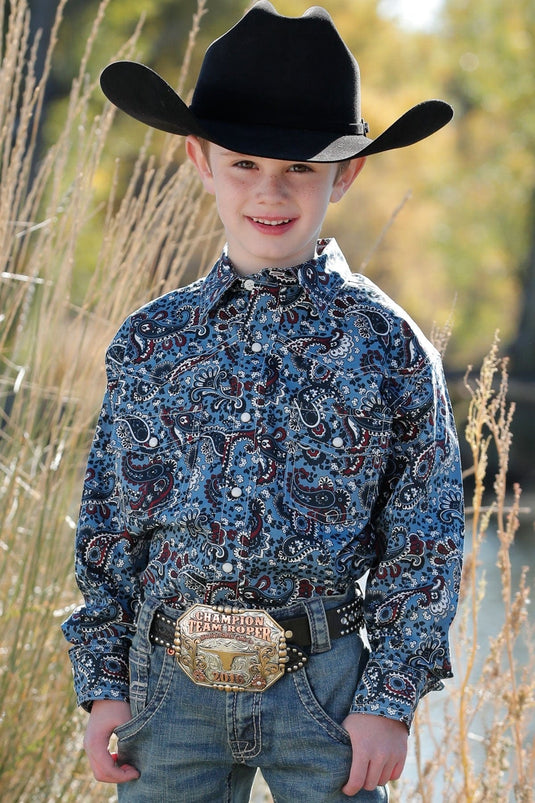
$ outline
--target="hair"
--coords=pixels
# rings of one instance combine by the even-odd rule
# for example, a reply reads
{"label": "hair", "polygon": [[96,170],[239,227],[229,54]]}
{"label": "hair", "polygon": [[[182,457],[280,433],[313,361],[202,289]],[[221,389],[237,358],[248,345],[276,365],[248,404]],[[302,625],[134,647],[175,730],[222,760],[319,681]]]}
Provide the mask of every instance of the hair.
{"label": "hair", "polygon": [[337,171],[335,179],[336,182],[345,171],[348,167],[351,161],[351,159],[346,159],[337,163]]}
{"label": "hair", "polygon": [[209,151],[210,141],[201,137],[196,137],[199,142],[202,151],[207,160],[209,161]]}

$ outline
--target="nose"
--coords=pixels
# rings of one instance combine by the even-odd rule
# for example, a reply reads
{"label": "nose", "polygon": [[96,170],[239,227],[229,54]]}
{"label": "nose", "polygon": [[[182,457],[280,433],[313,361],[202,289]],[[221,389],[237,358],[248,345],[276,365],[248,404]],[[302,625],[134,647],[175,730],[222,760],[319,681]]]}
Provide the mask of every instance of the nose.
{"label": "nose", "polygon": [[257,196],[261,199],[270,201],[274,201],[287,198],[288,190],[284,176],[274,173],[265,173],[262,177],[257,187]]}

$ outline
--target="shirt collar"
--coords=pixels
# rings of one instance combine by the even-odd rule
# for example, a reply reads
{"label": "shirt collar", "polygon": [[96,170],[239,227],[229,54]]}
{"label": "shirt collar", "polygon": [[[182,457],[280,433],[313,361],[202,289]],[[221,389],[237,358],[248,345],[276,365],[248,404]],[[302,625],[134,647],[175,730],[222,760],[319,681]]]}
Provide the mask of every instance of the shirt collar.
{"label": "shirt collar", "polygon": [[[316,247],[316,254],[311,260],[285,271],[288,275],[293,275],[307,292],[319,311],[323,312],[338,293],[343,284],[351,277],[351,271],[335,239],[331,238],[319,240]],[[200,309],[201,320],[205,319],[209,312],[220,300],[225,292],[236,282],[243,282],[248,279],[258,282],[272,281],[282,271],[266,270],[244,277],[237,274],[229,258],[226,245],[221,256],[203,282],[201,290]]]}

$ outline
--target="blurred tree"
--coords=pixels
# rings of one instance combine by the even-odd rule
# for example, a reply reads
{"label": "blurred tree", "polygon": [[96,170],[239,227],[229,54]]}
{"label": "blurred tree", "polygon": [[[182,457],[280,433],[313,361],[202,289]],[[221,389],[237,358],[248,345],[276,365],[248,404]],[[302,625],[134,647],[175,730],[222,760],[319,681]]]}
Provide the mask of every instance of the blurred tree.
{"label": "blurred tree", "polygon": [[36,73],[39,77],[42,75],[46,56],[50,40],[50,35],[54,22],[58,5],[58,0],[30,0],[28,5],[31,12],[30,21],[30,29],[32,42],[39,36],[39,45],[35,62]]}
{"label": "blurred tree", "polygon": [[516,375],[533,380],[535,379],[535,317],[534,313],[535,307],[535,188],[534,188],[531,202],[527,228],[528,236],[531,240],[529,250],[524,263],[521,267],[521,291],[519,324],[516,337],[511,346],[510,351],[512,359],[512,368]]}
{"label": "blurred tree", "polygon": [[476,314],[474,318],[487,337],[491,325],[497,325],[511,357],[511,397],[516,405],[513,448],[511,452],[512,478],[521,482],[525,489],[535,482],[533,455],[535,447],[534,409],[535,345],[535,127],[535,4],[530,0],[447,0],[443,41],[449,54],[448,83],[457,111],[455,160],[452,165],[457,177],[448,201],[447,218],[456,236],[459,267],[470,277],[463,283],[459,272],[457,279],[474,308],[486,309],[486,315]]}
{"label": "blurred tree", "polygon": [[[379,12],[379,0],[325,0],[325,4],[361,66],[363,113],[374,137],[410,106],[426,97],[445,97],[456,108],[455,124],[413,148],[372,157],[344,205],[332,208],[324,232],[338,237],[354,270],[363,270],[412,313],[427,333],[435,321],[444,324],[455,306],[455,334],[447,354],[448,365],[460,370],[486,353],[496,327],[506,341],[514,341],[524,291],[526,295],[535,271],[528,258],[531,218],[529,213],[535,181],[534,138],[533,0],[447,0],[443,16],[432,31],[407,31]],[[143,29],[131,56],[151,65],[176,87],[198,0],[105,0],[105,16],[87,66],[92,81],[119,52],[143,18]],[[68,0],[53,64],[54,97],[48,107],[46,141],[54,142],[64,122],[64,101],[100,4],[99,0]],[[207,0],[184,91],[186,96],[193,86],[206,45],[236,21],[250,4],[247,0]],[[146,131],[124,115],[117,114],[102,170],[95,179],[102,182],[102,201],[107,197],[109,179],[117,156],[121,159],[123,175],[128,175]],[[517,353],[534,365],[531,300],[519,329]],[[49,24],[57,2],[34,0],[30,4],[37,17],[33,26]],[[313,0],[274,0],[281,14],[300,15],[311,5]],[[79,258],[79,274],[90,274],[94,258],[89,244]],[[105,101],[97,90],[93,106],[97,115]],[[160,134],[152,138],[157,154]],[[397,209],[395,224],[388,226]]]}
{"label": "blurred tree", "polygon": [[[535,203],[535,6],[531,0],[447,0],[442,41],[449,56],[447,84],[457,110],[456,187],[452,183],[448,214],[449,226],[458,233],[455,246],[458,256],[458,282],[474,303],[486,297],[488,309],[494,308],[498,318],[506,311],[513,325],[504,333],[511,344],[514,374],[534,377],[535,368]],[[504,291],[511,277],[515,280],[514,292]]]}

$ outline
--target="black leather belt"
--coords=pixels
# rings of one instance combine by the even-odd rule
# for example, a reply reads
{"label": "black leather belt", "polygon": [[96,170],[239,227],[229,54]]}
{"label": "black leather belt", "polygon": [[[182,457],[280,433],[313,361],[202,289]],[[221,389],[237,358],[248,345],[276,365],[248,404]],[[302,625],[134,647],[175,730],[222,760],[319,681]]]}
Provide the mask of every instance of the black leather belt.
{"label": "black leather belt", "polygon": [[[288,643],[289,659],[284,671],[289,672],[295,671],[300,668],[307,662],[308,658],[304,651],[311,646],[311,636],[309,622],[307,615],[277,620],[284,629]],[[337,639],[357,631],[364,626],[363,605],[362,597],[359,595],[345,604],[329,609],[325,613],[330,639]],[[165,647],[169,650],[174,651],[176,646],[175,641],[176,621],[183,613],[178,614],[176,619],[167,616],[157,610],[153,619],[149,636],[152,643]],[[277,610],[269,611],[273,618],[277,619]]]}

